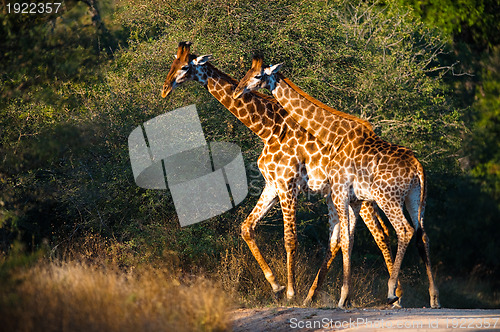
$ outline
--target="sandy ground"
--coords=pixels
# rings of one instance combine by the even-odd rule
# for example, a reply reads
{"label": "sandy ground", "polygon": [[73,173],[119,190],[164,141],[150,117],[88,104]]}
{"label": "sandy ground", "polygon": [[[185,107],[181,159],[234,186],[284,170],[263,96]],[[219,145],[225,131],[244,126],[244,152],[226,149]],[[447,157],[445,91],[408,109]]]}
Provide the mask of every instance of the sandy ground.
{"label": "sandy ground", "polygon": [[248,309],[234,310],[231,314],[234,331],[240,332],[249,331],[333,331],[341,330],[348,331],[400,331],[404,330],[417,331],[445,331],[453,329],[458,329],[464,331],[500,331],[500,310],[464,309],[428,309],[424,308],[402,309],[356,309],[348,310],[290,307],[280,307],[276,308]]}

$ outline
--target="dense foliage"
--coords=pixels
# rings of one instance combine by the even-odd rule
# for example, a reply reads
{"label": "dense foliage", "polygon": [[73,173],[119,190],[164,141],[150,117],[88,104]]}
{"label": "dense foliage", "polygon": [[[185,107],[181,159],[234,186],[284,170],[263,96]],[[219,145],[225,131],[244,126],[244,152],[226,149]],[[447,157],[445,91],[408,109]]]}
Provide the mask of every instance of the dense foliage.
{"label": "dense foliage", "polygon": [[[474,270],[481,277],[494,277],[500,274],[498,217],[500,206],[499,111],[500,69],[498,41],[483,35],[477,38],[486,57],[458,63],[459,57],[475,58],[470,46],[463,52],[456,36],[468,27],[463,21],[461,30],[436,24],[436,5],[423,6],[417,1],[256,1],[152,0],[140,4],[131,0],[116,1],[73,1],[57,16],[29,19],[2,12],[0,16],[1,68],[0,113],[0,249],[6,253],[16,239],[36,249],[45,243],[54,251],[92,233],[115,240],[119,249],[135,253],[143,262],[175,252],[185,269],[213,269],[218,266],[221,253],[240,246],[239,226],[254,205],[264,184],[254,166],[263,144],[197,83],[190,82],[174,91],[167,100],[161,99],[160,90],[180,40],[191,40],[196,54],[214,54],[213,64],[238,80],[247,71],[253,52],[261,52],[268,63],[284,62],[283,72],[311,95],[335,108],[368,119],[383,139],[412,148],[429,173],[429,194],[426,215],[426,223],[438,272],[454,274]],[[140,189],[135,185],[128,157],[127,136],[138,125],[164,112],[190,104],[197,104],[207,140],[231,141],[242,147],[251,186],[250,195],[238,208],[203,223],[184,228],[179,227],[169,192]],[[300,239],[307,252],[319,251],[317,241],[325,242],[325,208],[322,199],[302,197],[298,215]],[[356,254],[381,262],[378,252],[364,226],[359,226]],[[281,227],[259,227],[259,235],[275,241],[281,237]],[[279,226],[281,222],[279,211],[273,210],[266,219],[266,225]],[[102,20],[97,24],[88,3],[97,4]],[[448,5],[443,15],[452,10],[462,20],[463,12]],[[476,14],[470,16],[472,26],[476,27],[478,18]],[[499,22],[489,18],[493,30]]]}

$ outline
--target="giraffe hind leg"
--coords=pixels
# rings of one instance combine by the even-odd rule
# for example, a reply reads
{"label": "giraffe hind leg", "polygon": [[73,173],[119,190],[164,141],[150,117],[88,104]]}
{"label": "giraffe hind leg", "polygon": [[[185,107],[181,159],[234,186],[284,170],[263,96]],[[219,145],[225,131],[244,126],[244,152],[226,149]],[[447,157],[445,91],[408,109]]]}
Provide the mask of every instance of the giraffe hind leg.
{"label": "giraffe hind leg", "polygon": [[[439,297],[439,293],[433,277],[431,265],[429,245],[429,239],[423,225],[423,221],[419,222],[418,215],[420,200],[420,187],[414,187],[410,192],[406,199],[406,207],[412,219],[413,223],[417,229],[416,234],[416,243],[419,254],[425,266],[427,275],[428,276],[429,286],[430,302],[431,308],[440,308]],[[423,213],[423,207],[422,209],[422,215]]]}
{"label": "giraffe hind leg", "polygon": [[388,218],[396,232],[398,240],[398,248],[388,283],[388,304],[392,304],[398,301],[400,299],[396,294],[397,283],[402,261],[409,243],[413,236],[415,231],[413,227],[404,215],[402,203],[395,199],[386,200],[381,197],[377,202]]}
{"label": "giraffe hind leg", "polygon": [[[371,201],[364,201],[361,207],[360,214],[362,219],[372,235],[383,256],[389,275],[392,273],[394,259],[390,247],[389,231],[377,210],[375,202]],[[401,297],[403,293],[399,280],[397,281],[396,295],[398,298],[392,305],[397,308],[401,308]]]}
{"label": "giraffe hind leg", "polygon": [[429,240],[425,231],[422,227],[417,230],[417,247],[421,258],[424,263],[426,268],[426,272],[428,276],[429,284],[430,304],[432,309],[440,308],[439,297],[439,293],[437,288],[435,284],[434,278],[432,272],[429,251]]}

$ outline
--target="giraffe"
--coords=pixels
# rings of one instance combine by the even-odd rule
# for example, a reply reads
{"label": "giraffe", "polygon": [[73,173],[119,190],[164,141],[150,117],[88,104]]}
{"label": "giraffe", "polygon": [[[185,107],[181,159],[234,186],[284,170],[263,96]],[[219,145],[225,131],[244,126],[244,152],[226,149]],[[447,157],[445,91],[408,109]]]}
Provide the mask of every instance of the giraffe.
{"label": "giraffe", "polygon": [[[236,98],[248,91],[266,87],[291,116],[304,128],[328,147],[329,159],[327,169],[332,198],[340,220],[340,237],[343,260],[344,275],[339,307],[344,307],[348,298],[350,283],[350,258],[353,236],[352,221],[347,210],[349,204],[359,209],[360,202],[376,202],[388,218],[396,232],[398,240],[398,249],[388,283],[388,304],[399,300],[397,293],[397,282],[402,260],[409,242],[416,232],[418,251],[425,265],[429,283],[430,304],[432,308],[440,308],[438,290],[435,284],[431,268],[429,249],[429,240],[423,225],[423,215],[425,207],[426,189],[426,181],[424,169],[411,150],[382,140],[377,136],[368,122],[329,107],[307,94],[278,72],[282,65],[263,66],[262,58],[256,57],[252,67],[240,82],[232,96]],[[413,223],[407,220],[403,212],[403,205],[408,211]],[[327,273],[321,270],[329,266],[324,263],[318,274]]]}
{"label": "giraffe", "polygon": [[[258,159],[258,166],[265,180],[266,184],[256,205],[241,226],[241,234],[270,284],[275,295],[283,292],[285,287],[279,284],[256,244],[254,231],[257,224],[272,207],[279,201],[283,212],[285,249],[287,253],[287,298],[292,299],[295,294],[295,261],[297,236],[296,231],[295,210],[299,188],[307,189],[325,193],[327,202],[330,228],[331,233],[338,232],[338,217],[330,196],[326,174],[322,166],[326,161],[325,146],[297,124],[273,98],[256,92],[247,93],[240,98],[232,99],[232,93],[238,82],[209,63],[211,55],[199,56],[190,53],[190,42],[181,42],[178,47],[176,56],[167,75],[162,91],[162,97],[169,95],[177,86],[189,80],[198,81],[235,116],[245,125],[262,139],[264,143],[263,151]],[[392,256],[390,252],[388,231],[373,205],[368,203],[361,206],[361,214],[381,251],[389,271],[392,269]]]}

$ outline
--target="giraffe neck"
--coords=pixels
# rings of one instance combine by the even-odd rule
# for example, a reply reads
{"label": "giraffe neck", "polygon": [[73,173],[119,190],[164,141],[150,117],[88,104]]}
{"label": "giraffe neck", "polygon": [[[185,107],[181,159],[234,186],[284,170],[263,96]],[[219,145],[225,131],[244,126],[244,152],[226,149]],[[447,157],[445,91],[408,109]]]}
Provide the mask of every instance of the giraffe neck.
{"label": "giraffe neck", "polygon": [[349,131],[354,130],[360,131],[369,135],[375,135],[371,126],[368,122],[346,113],[338,111],[315,99],[306,93],[282,75],[278,73],[271,78],[268,84],[272,93],[278,101],[292,117],[301,126],[327,146],[339,141],[348,136]]}
{"label": "giraffe neck", "polygon": [[198,69],[195,75],[195,79],[207,88],[210,93],[246,126],[266,142],[270,138],[279,134],[283,125],[283,119],[272,108],[266,105],[271,102],[270,98],[260,93],[247,93],[237,99],[233,99],[232,95],[239,82],[208,63]]}

